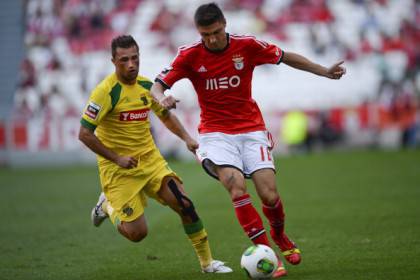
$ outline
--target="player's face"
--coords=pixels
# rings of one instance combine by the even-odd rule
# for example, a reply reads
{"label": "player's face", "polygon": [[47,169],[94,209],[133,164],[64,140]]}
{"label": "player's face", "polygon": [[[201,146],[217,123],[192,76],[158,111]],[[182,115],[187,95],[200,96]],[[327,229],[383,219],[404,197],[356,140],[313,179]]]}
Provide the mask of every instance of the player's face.
{"label": "player's face", "polygon": [[123,48],[117,47],[116,51],[115,56],[112,60],[114,64],[116,69],[116,73],[118,77],[123,83],[130,84],[134,84],[137,78],[139,70],[139,52],[135,45],[128,48]]}
{"label": "player's face", "polygon": [[226,23],[224,22],[219,21],[207,26],[197,26],[197,29],[200,34],[202,39],[204,43],[207,48],[213,51],[217,51],[222,50],[226,47],[227,43],[226,33],[225,31]]}

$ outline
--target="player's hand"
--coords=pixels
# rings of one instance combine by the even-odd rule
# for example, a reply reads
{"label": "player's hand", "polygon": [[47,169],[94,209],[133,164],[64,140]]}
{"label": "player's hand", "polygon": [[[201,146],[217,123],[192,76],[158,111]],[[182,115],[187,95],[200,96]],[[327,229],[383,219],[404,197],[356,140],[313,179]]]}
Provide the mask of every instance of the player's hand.
{"label": "player's hand", "polygon": [[176,102],[177,104],[180,100],[177,99],[170,95],[168,96],[166,96],[159,100],[159,104],[166,109],[175,109],[176,107]]}
{"label": "player's hand", "polygon": [[199,145],[197,141],[191,138],[186,141],[185,142],[188,149],[190,151],[195,155],[196,153],[197,148],[198,150]]}
{"label": "player's hand", "polygon": [[136,158],[129,156],[121,156],[117,158],[116,164],[123,168],[130,169],[138,166],[138,161]]}
{"label": "player's hand", "polygon": [[340,65],[344,63],[344,61],[341,61],[328,68],[326,76],[327,77],[331,79],[339,79],[346,73],[346,69]]}

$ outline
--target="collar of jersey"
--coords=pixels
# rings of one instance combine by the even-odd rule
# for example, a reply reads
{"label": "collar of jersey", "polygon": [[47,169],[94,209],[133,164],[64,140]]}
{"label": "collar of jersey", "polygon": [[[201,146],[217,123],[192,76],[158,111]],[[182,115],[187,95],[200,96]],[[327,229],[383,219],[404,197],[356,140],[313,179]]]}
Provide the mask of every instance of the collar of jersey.
{"label": "collar of jersey", "polygon": [[205,43],[202,40],[202,43],[205,49],[210,52],[213,53],[221,53],[223,52],[229,47],[230,43],[230,37],[229,33],[226,33],[227,40],[227,44],[223,49],[215,51],[216,50],[210,50],[210,49],[206,47]]}

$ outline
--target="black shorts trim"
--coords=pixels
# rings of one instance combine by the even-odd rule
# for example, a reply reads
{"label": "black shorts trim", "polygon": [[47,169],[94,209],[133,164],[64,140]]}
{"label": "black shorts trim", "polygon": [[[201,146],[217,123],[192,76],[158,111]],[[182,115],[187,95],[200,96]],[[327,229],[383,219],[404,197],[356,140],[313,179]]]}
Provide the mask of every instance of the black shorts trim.
{"label": "black shorts trim", "polygon": [[251,179],[253,174],[258,171],[266,169],[269,169],[274,171],[274,174],[276,174],[276,170],[274,168],[266,167],[262,167],[262,168],[255,170],[250,174],[244,174],[245,178],[247,179]]}
{"label": "black shorts trim", "polygon": [[217,180],[219,180],[218,176],[212,172],[212,171],[208,169],[207,163],[213,164],[213,165],[221,167],[228,167],[233,168],[241,172],[244,176],[245,178],[245,175],[242,170],[241,171],[238,167],[231,165],[227,164],[223,164],[219,165],[215,164],[214,162],[207,158],[202,161],[202,166],[204,170],[205,170],[208,175],[216,179]]}

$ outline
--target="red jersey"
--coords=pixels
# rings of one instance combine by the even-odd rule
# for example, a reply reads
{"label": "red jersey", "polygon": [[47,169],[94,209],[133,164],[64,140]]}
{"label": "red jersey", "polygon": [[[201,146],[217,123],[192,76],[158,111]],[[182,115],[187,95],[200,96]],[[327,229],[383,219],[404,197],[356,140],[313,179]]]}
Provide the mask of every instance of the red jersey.
{"label": "red jersey", "polygon": [[197,93],[201,112],[201,121],[198,128],[199,133],[220,132],[231,134],[243,133],[255,131],[266,130],[264,120],[256,102],[252,97],[251,88],[252,77],[255,66],[263,64],[280,64],[284,52],[277,46],[258,40],[251,36],[228,35],[228,44],[224,50],[216,52],[207,49],[202,41],[192,45],[180,47],[177,55],[169,68],[165,69],[156,79],[166,88],[170,88],[177,81],[183,78],[188,78],[192,83]]}

